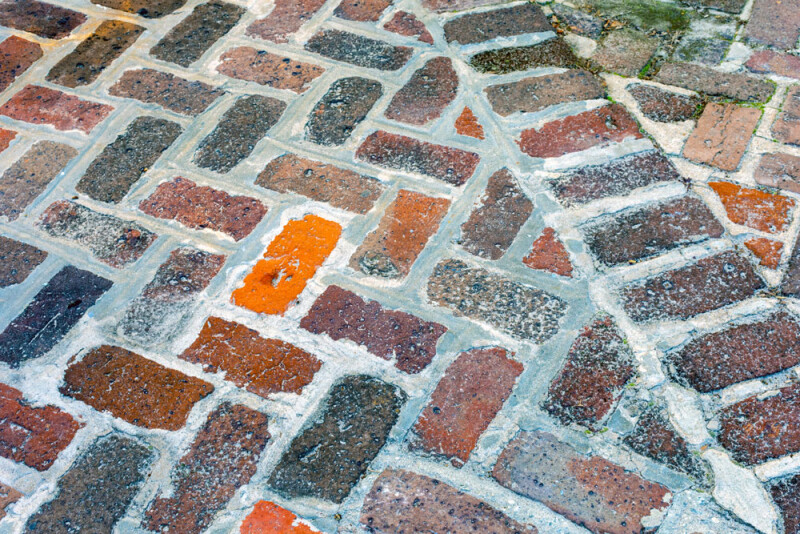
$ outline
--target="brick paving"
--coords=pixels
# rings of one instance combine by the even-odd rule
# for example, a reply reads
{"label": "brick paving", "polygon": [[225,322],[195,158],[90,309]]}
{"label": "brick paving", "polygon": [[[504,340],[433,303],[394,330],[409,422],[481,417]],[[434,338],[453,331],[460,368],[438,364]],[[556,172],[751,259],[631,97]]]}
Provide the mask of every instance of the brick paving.
{"label": "brick paving", "polygon": [[0,0],[0,533],[313,533],[800,534],[800,0],[589,0],[585,2],[464,0]]}

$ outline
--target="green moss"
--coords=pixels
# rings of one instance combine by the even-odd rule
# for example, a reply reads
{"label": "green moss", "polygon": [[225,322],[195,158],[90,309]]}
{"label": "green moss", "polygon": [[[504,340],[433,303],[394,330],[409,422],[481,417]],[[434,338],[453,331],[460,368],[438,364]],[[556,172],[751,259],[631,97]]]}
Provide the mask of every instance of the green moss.
{"label": "green moss", "polygon": [[688,11],[674,5],[655,0],[586,0],[587,7],[595,9],[605,18],[626,21],[642,30],[656,30],[662,32],[673,32],[686,31],[691,23],[691,17]]}

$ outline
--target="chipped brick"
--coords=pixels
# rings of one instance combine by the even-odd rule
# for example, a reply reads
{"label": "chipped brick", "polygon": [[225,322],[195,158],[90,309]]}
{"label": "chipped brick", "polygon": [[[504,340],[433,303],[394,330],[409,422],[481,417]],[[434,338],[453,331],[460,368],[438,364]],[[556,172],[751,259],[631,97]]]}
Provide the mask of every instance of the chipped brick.
{"label": "chipped brick", "polygon": [[706,107],[695,128],[686,143],[683,154],[686,158],[696,162],[714,166],[723,170],[731,171],[736,170],[747,147],[761,115],[761,111],[754,108],[741,107],[734,104],[726,104],[722,105],[710,103]]}
{"label": "chipped brick", "polygon": [[403,11],[397,11],[392,18],[384,24],[383,28],[388,31],[401,35],[416,38],[420,41],[429,44],[434,44],[433,38],[423,22],[417,18],[414,14]]}
{"label": "chipped brick", "polygon": [[109,88],[109,95],[135,99],[146,103],[157,104],[170,111],[189,116],[195,116],[206,110],[224,92],[202,82],[188,80],[169,73],[145,68],[125,71],[117,82]]}
{"label": "chipped brick", "polygon": [[776,52],[772,50],[761,50],[753,53],[746,63],[746,67],[753,72],[761,74],[774,74],[793,78],[800,79],[800,57],[788,54]]}
{"label": "chipped brick", "polygon": [[800,530],[800,475],[795,475],[771,482],[768,488],[771,495],[782,515],[784,530],[785,534],[797,534]]}
{"label": "chipped brick", "polygon": [[754,174],[755,179],[758,184],[790,191],[800,194],[800,157],[782,153],[769,153],[762,155],[759,165]]}
{"label": "chipped brick", "polygon": [[771,269],[777,269],[782,255],[783,243],[766,238],[751,238],[744,242],[745,246],[760,260],[759,264]]}
{"label": "chipped brick", "polygon": [[542,230],[542,235],[533,242],[530,251],[522,260],[523,264],[532,269],[549,271],[560,276],[568,277],[572,277],[573,267],[571,263],[569,253],[564,245],[557,236],[553,228],[547,227]]}
{"label": "chipped brick", "polygon": [[636,76],[648,63],[659,47],[658,40],[639,32],[628,29],[622,29],[607,34],[601,41],[597,50],[591,59],[605,70],[626,76]]}
{"label": "chipped brick", "polygon": [[42,49],[39,44],[26,40],[16,36],[11,36],[0,43],[0,91],[4,90],[20,75],[24,72],[43,55]]}
{"label": "chipped brick", "polygon": [[160,18],[173,12],[183,6],[187,0],[90,0],[95,4],[139,15],[145,18]]}
{"label": "chipped brick", "polygon": [[317,53],[328,58],[362,67],[376,69],[384,71],[395,71],[404,66],[410,58],[413,52],[412,48],[401,46],[394,46],[382,41],[343,31],[330,29],[321,31],[312,37],[305,45],[305,49],[311,52]]}
{"label": "chipped brick", "polygon": [[458,134],[475,138],[481,140],[485,139],[484,129],[472,111],[469,107],[464,107],[464,108],[454,124],[455,129]]}
{"label": "chipped brick", "polygon": [[22,283],[31,273],[37,267],[47,258],[48,254],[31,245],[8,238],[0,235],[0,288],[6,287]]}
{"label": "chipped brick", "polygon": [[275,0],[273,9],[267,17],[254,21],[247,29],[247,34],[277,43],[288,43],[287,37],[299,30],[310,18],[312,18],[325,2],[325,0]]}
{"label": "chipped brick", "polygon": [[372,21],[373,22],[378,20],[385,9],[392,4],[392,0],[342,0],[334,11],[335,16],[346,20],[366,22]]}
{"label": "chipped brick", "polygon": [[483,51],[471,56],[469,65],[479,72],[485,73],[504,74],[539,67],[574,67],[580,62],[568,44],[563,39],[557,37],[535,45],[512,47]]}
{"label": "chipped brick", "polygon": [[108,116],[114,108],[111,106],[82,99],[53,89],[32,85],[28,85],[17,93],[0,108],[0,114],[22,121],[34,124],[48,124],[60,131],[79,130],[87,134]]}
{"label": "chipped brick", "polygon": [[77,27],[87,20],[87,16],[82,13],[36,0],[5,0],[0,5],[0,25],[9,27],[35,34],[41,37],[53,39],[60,39],[67,36]]}
{"label": "chipped brick", "polygon": [[701,481],[705,474],[705,470],[700,460],[689,450],[687,441],[678,434],[666,415],[656,408],[649,408],[639,418],[633,431],[624,438],[624,443],[637,453],[685,473]]}
{"label": "chipped brick", "polygon": [[701,102],[700,98],[676,93],[654,86],[635,83],[625,87],[637,102],[643,115],[651,120],[659,122],[672,122],[688,120],[694,117]]}
{"label": "chipped brick", "polygon": [[309,84],[323,73],[326,69],[313,64],[301,62],[282,55],[277,55],[250,47],[243,46],[227,50],[220,58],[220,63],[217,67],[217,71],[229,77],[257,83],[277,89],[289,90],[299,94],[304,92],[309,88]]}
{"label": "chipped brick", "polygon": [[396,93],[385,112],[385,116],[390,119],[410,124],[422,126],[439,117],[449,104],[455,99],[458,87],[458,77],[449,58],[438,57],[428,61],[424,66],[416,71],[405,85]]}
{"label": "chipped brick", "polygon": [[604,98],[606,93],[605,89],[601,81],[594,75],[587,71],[571,69],[560,73],[525,78],[514,82],[489,86],[484,90],[494,112],[504,117],[519,112],[525,113],[539,111],[553,105],[587,100]]}
{"label": "chipped brick", "polygon": [[769,100],[775,89],[774,85],[764,80],[742,73],[730,73],[722,72],[706,66],[688,63],[669,63],[663,65],[653,81],[681,87],[709,95],[731,98],[737,100],[763,102]]}
{"label": "chipped brick", "polygon": [[334,82],[329,89],[311,112],[305,126],[306,138],[314,143],[330,146],[340,145],[346,142],[358,124],[363,121],[376,102],[383,94],[382,85],[376,81],[360,77],[349,77],[340,79]]}
{"label": "chipped brick", "polygon": [[2,520],[6,515],[8,507],[23,497],[23,494],[11,487],[0,482],[0,520]]}
{"label": "chipped brick", "polygon": [[729,219],[736,223],[769,233],[780,233],[787,227],[790,221],[792,208],[796,205],[793,199],[780,195],[767,193],[756,189],[744,188],[736,184],[728,182],[709,182],[709,186],[716,192],[726,210]]}
{"label": "chipped brick", "polygon": [[788,92],[781,111],[772,126],[772,132],[776,139],[784,143],[800,146],[800,86],[795,86]]}
{"label": "chipped brick", "polygon": [[746,27],[745,34],[745,39],[759,44],[773,46],[779,49],[786,50],[793,49],[797,43],[800,32],[800,0],[756,0],[753,4],[752,10]]}
{"label": "chipped brick", "polygon": [[320,532],[309,523],[299,518],[293,513],[269,501],[261,500],[256,503],[252,511],[244,520],[239,531],[240,534],[320,534]]}
{"label": "chipped brick", "polygon": [[523,34],[553,31],[553,29],[544,13],[537,4],[526,3],[510,7],[464,15],[446,22],[443,27],[447,43],[457,42],[462,45],[478,43],[502,37],[510,37]]}

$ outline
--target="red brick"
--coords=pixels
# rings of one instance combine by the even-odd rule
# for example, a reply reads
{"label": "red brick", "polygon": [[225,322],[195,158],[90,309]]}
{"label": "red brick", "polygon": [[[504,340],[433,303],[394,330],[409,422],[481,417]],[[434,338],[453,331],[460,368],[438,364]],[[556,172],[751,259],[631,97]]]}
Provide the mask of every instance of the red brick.
{"label": "red brick", "polygon": [[299,30],[307,21],[315,15],[325,2],[325,0],[276,0],[273,9],[267,17],[254,21],[247,29],[247,34],[277,43],[283,43],[288,42],[287,37]]}
{"label": "red brick", "polygon": [[269,501],[261,500],[256,503],[252,511],[245,519],[240,528],[240,534],[318,534],[321,532],[310,524],[299,518],[293,513]]}
{"label": "red brick", "polygon": [[25,400],[21,391],[0,383],[0,455],[41,471],[47,470],[57,458],[58,454],[70,444],[76,433],[83,426],[75,421],[71,415],[54,406],[35,407]]}
{"label": "red brick", "polygon": [[0,44],[0,91],[4,90],[20,75],[24,72],[35,62],[42,57],[43,53],[39,44],[26,40],[16,36],[10,36]]}
{"label": "red brick", "polygon": [[87,20],[87,16],[82,13],[51,4],[34,0],[5,0],[0,5],[0,25],[13,28],[35,34],[41,37],[52,39],[60,39],[67,36],[78,26]]}
{"label": "red brick", "polygon": [[456,120],[454,126],[457,134],[471,137],[482,140],[485,138],[484,130],[477,118],[469,107],[464,107],[462,112]]}
{"label": "red brick", "polygon": [[0,288],[6,287],[22,283],[31,273],[37,267],[47,258],[48,254],[31,245],[8,238],[0,235]]}
{"label": "red brick", "polygon": [[421,126],[439,117],[449,104],[455,99],[459,83],[458,77],[450,59],[445,57],[438,57],[428,61],[423,67],[416,71],[405,85],[396,93],[385,112],[385,116],[390,119],[410,124]]}
{"label": "red brick", "polygon": [[771,482],[768,488],[772,497],[779,509],[782,515],[784,531],[787,534],[796,534],[800,533],[800,475],[795,475]]}
{"label": "red brick", "polygon": [[371,275],[389,278],[404,278],[409,272],[414,262],[424,248],[428,241],[436,232],[450,205],[448,199],[431,197],[412,191],[400,190],[396,198],[388,207],[377,229],[370,233],[350,259],[350,267]]}
{"label": "red brick", "polygon": [[178,371],[168,368],[121,347],[103,345],[90,351],[79,361],[71,365],[65,372],[64,383],[59,390],[62,394],[84,402],[99,411],[105,411],[132,424],[151,429],[179,430],[183,428],[194,404],[211,393],[214,389],[211,384]]}
{"label": "red brick", "polygon": [[733,104],[721,104],[710,103],[706,107],[695,128],[686,143],[683,154],[686,158],[696,162],[714,166],[723,170],[732,171],[736,170],[753,134],[761,115],[760,109],[743,107]]}
{"label": "red brick", "polygon": [[767,102],[775,91],[775,86],[767,80],[744,73],[735,73],[723,72],[707,66],[690,63],[676,63],[668,62],[662,66],[654,80],[663,84],[681,87],[711,96],[723,97],[735,100],[746,101]]}
{"label": "red brick", "polygon": [[403,11],[397,11],[392,18],[384,24],[383,28],[388,31],[405,36],[417,38],[420,41],[429,44],[434,44],[433,38],[423,22],[417,18],[414,14]]}
{"label": "red brick", "polygon": [[48,124],[61,131],[79,130],[87,134],[108,116],[114,108],[108,105],[88,101],[56,90],[38,86],[28,85],[17,93],[0,108],[0,114],[18,120],[35,124]]}
{"label": "red brick", "polygon": [[779,49],[786,50],[794,48],[800,35],[800,0],[756,0],[753,5],[752,11],[746,27],[745,37],[749,40],[761,44],[773,46]]}
{"label": "red brick", "polygon": [[766,238],[751,238],[744,241],[745,246],[756,256],[760,259],[760,265],[773,269],[778,267],[782,255],[783,243]]}
{"label": "red brick", "polygon": [[205,83],[181,78],[169,73],[144,68],[125,71],[118,81],[108,89],[110,95],[126,98],[132,98],[147,103],[157,104],[173,112],[189,116],[194,116],[203,112],[219,97],[224,93]]}
{"label": "red brick", "polygon": [[257,83],[277,89],[283,89],[292,91],[298,94],[305,92],[313,80],[322,75],[325,69],[313,64],[301,62],[282,55],[278,55],[265,51],[245,46],[230,49],[221,55],[217,71],[229,77]]}
{"label": "red brick", "polygon": [[545,270],[561,276],[572,277],[573,267],[571,263],[569,254],[562,242],[557,236],[554,229],[548,227],[543,230],[542,235],[533,242],[530,252],[522,259],[523,264],[532,269],[539,270]]}
{"label": "red brick", "polygon": [[392,4],[392,0],[342,0],[334,11],[335,16],[343,19],[352,21],[373,22],[378,20],[385,9]]}
{"label": "red brick", "polygon": [[410,447],[452,458],[454,465],[459,466],[467,462],[481,435],[488,427],[510,395],[516,380],[523,370],[522,364],[511,359],[505,349],[496,348],[474,349],[462,353],[448,368],[432,394],[429,402],[413,428],[415,434]]}
{"label": "red brick", "polygon": [[800,57],[788,54],[776,52],[772,50],[761,50],[753,53],[746,63],[747,68],[752,71],[761,74],[774,74],[793,78],[800,79]]}
{"label": "red brick", "polygon": [[15,131],[0,128],[0,152],[1,152],[7,149],[12,141],[13,141],[17,134]]}
{"label": "red brick", "polygon": [[776,119],[772,127],[772,132],[777,140],[789,144],[800,146],[800,84],[792,88],[788,93],[781,112]]}
{"label": "red brick", "polygon": [[600,79],[587,71],[574,69],[569,69],[564,72],[540,76],[529,77],[513,82],[489,86],[484,90],[494,112],[504,117],[517,113],[537,112],[554,105],[585,100],[604,98],[606,93],[605,87]]}
{"label": "red brick", "polygon": [[557,157],[573,152],[581,151],[596,146],[602,146],[629,138],[642,138],[638,125],[622,105],[613,104],[547,123],[539,129],[529,129],[522,132],[518,143],[522,151],[532,157],[544,158]]}
{"label": "red brick", "polygon": [[710,182],[709,186],[717,193],[726,210],[728,217],[735,223],[770,233],[780,233],[788,226],[795,203],[793,199],[780,195],[767,193],[756,189],[744,188],[736,184],[728,182]]}
{"label": "red brick", "polygon": [[23,497],[23,494],[13,488],[2,483],[0,483],[0,521],[6,516],[6,511],[9,506]]}
{"label": "red brick", "polygon": [[756,182],[763,185],[800,193],[800,157],[782,153],[770,153],[762,155],[754,175]]}

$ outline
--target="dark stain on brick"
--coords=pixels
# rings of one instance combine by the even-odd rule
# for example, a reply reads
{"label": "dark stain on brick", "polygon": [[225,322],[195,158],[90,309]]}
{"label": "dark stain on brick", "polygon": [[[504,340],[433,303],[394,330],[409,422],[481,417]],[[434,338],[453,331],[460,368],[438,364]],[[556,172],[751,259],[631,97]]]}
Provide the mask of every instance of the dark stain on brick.
{"label": "dark stain on brick", "polygon": [[311,112],[305,127],[307,139],[318,144],[330,146],[340,145],[346,142],[358,124],[363,121],[383,92],[382,85],[376,81],[360,77],[349,77],[336,80]]}
{"label": "dark stain on brick", "polygon": [[526,3],[510,7],[464,15],[446,22],[443,27],[447,43],[457,42],[462,45],[479,43],[501,37],[510,37],[523,34],[552,31],[553,29],[541,8],[537,4]]}
{"label": "dark stain on brick", "polygon": [[53,39],[60,39],[67,36],[77,27],[87,20],[87,16],[82,13],[36,0],[4,0],[0,5],[0,24],[13,28],[35,34],[41,37]]}
{"label": "dark stain on brick", "polygon": [[421,126],[439,117],[450,103],[455,99],[459,83],[457,75],[449,58],[438,57],[428,61],[424,66],[416,71],[409,80],[394,96],[385,113],[386,118],[410,124]]}
{"label": "dark stain on brick", "polygon": [[14,285],[22,283],[48,256],[47,252],[41,250],[31,245],[8,238],[0,235],[0,288],[8,287]]}
{"label": "dark stain on brick", "polygon": [[145,68],[125,71],[121,77],[109,90],[109,94],[125,98],[132,98],[147,103],[157,104],[173,112],[190,116],[198,115],[207,109],[223,92],[205,83],[197,81],[192,81],[167,73]]}
{"label": "dark stain on brick", "polygon": [[400,46],[394,46],[384,42],[351,33],[338,30],[324,30],[312,37],[305,45],[305,49],[332,59],[362,67],[388,71],[398,70],[407,63],[413,52],[412,48]]}

